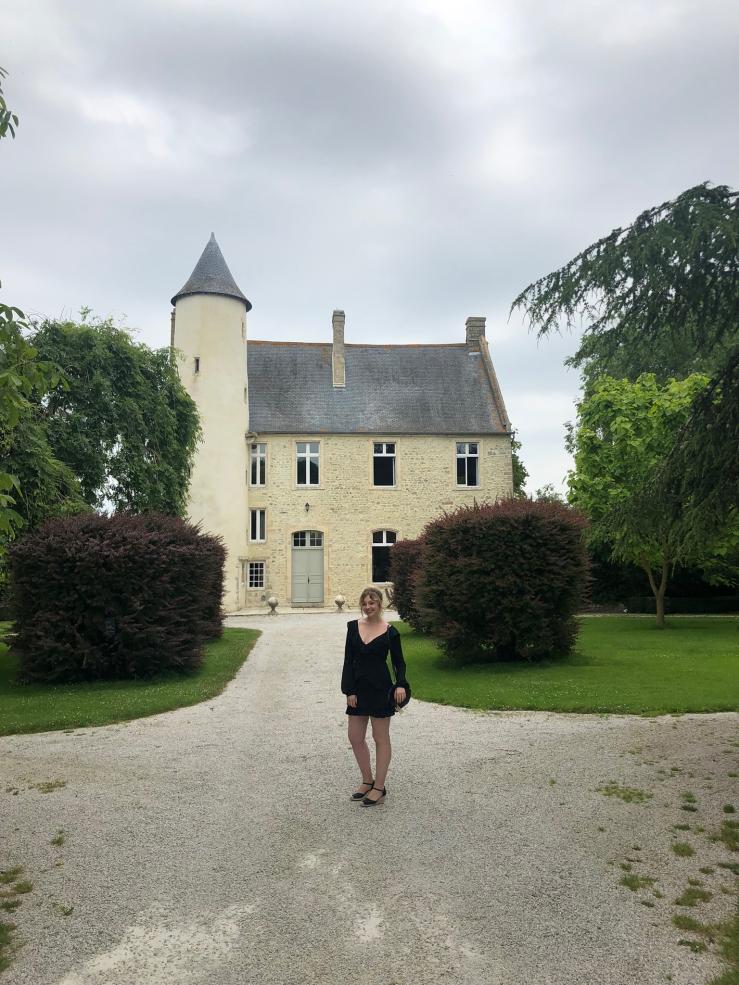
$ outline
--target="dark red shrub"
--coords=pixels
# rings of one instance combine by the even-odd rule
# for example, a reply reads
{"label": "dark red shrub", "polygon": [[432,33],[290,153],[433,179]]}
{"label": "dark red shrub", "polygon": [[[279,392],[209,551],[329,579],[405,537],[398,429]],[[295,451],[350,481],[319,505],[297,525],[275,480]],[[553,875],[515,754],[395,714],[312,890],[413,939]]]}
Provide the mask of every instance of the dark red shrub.
{"label": "dark red shrub", "polygon": [[462,508],[429,524],[423,532],[425,544],[422,567],[417,586],[417,607],[425,628],[436,637],[450,655],[464,659],[500,660],[507,659],[536,660],[570,653],[578,631],[575,614],[581,603],[588,579],[588,560],[583,535],[586,520],[581,514],[561,504],[529,500],[507,499],[494,504]]}
{"label": "dark red shrub", "polygon": [[204,640],[220,634],[225,550],[219,538],[201,534],[198,528],[176,517],[160,514],[102,516],[95,514],[86,514],[48,522],[14,543],[9,550],[10,593],[15,632],[14,648],[20,655],[21,678],[27,681],[65,682],[121,678],[146,678],[171,670],[188,671],[200,665]]}
{"label": "dark red shrub", "polygon": [[402,540],[395,543],[390,552],[390,579],[393,584],[391,599],[401,618],[416,630],[422,632],[423,628],[416,602],[416,579],[419,573],[423,547],[422,538],[412,540]]}

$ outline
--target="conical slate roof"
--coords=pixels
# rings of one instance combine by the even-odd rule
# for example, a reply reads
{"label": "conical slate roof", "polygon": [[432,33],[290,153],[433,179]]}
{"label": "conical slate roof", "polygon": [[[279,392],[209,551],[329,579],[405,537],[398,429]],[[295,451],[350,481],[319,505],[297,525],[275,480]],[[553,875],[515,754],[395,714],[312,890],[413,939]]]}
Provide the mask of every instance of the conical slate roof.
{"label": "conical slate roof", "polygon": [[180,297],[198,294],[211,294],[231,297],[241,301],[245,304],[247,311],[251,310],[252,305],[236,284],[223,256],[213,233],[187,282],[171,300],[173,306]]}

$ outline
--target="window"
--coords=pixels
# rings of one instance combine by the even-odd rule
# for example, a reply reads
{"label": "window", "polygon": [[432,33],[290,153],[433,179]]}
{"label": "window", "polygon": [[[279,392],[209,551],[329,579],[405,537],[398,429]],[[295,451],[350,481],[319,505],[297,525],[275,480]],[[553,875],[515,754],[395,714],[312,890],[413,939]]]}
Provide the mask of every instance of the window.
{"label": "window", "polygon": [[248,588],[253,589],[265,588],[265,561],[248,561]]}
{"label": "window", "polygon": [[250,540],[254,542],[266,541],[266,509],[250,509]]}
{"label": "window", "polygon": [[373,484],[376,486],[395,486],[395,443],[381,442],[374,442],[373,447]]}
{"label": "window", "polygon": [[478,442],[458,442],[456,445],[456,474],[458,486],[478,486]]}
{"label": "window", "polygon": [[319,483],[319,442],[297,442],[297,485],[302,486],[317,486]]}
{"label": "window", "polygon": [[253,486],[261,486],[266,484],[266,443],[252,443],[250,453],[250,484]]}
{"label": "window", "polygon": [[389,582],[390,578],[390,549],[396,540],[396,532],[389,530],[373,531],[372,538],[372,582],[377,583]]}
{"label": "window", "polygon": [[195,356],[197,357],[194,357],[194,371],[197,375],[200,371],[200,357]]}
{"label": "window", "polygon": [[323,532],[310,530],[312,531],[298,531],[293,534],[293,547],[323,547]]}

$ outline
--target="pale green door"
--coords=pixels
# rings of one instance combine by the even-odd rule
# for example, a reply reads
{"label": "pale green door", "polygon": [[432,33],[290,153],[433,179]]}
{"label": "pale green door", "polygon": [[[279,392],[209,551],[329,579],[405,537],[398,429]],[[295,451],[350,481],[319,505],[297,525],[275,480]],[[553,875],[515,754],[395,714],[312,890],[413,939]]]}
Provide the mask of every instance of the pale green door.
{"label": "pale green door", "polygon": [[300,531],[293,534],[292,561],[292,588],[291,599],[293,604],[320,604],[324,601],[323,578],[323,534],[318,531]]}

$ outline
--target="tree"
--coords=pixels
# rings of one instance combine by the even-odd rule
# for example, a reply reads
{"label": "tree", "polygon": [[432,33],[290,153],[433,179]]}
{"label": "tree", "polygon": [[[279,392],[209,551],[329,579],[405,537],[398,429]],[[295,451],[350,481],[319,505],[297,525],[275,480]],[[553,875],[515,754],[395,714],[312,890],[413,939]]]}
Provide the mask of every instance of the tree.
{"label": "tree", "polygon": [[[651,494],[650,479],[668,457],[676,436],[688,419],[697,395],[707,388],[709,381],[706,375],[695,374],[683,381],[670,381],[662,387],[653,375],[644,374],[633,383],[604,376],[592,383],[591,393],[579,404],[576,428],[569,431],[568,446],[575,459],[575,471],[569,474],[570,503],[584,511],[591,523],[589,538],[593,545],[611,544],[612,559],[639,565],[646,574],[655,599],[657,624],[664,627],[664,602],[670,571],[678,559],[680,546],[684,541],[684,526],[691,522],[689,513],[680,515]],[[702,556],[707,557],[712,552],[704,545]]]}
{"label": "tree", "polygon": [[[18,528],[33,529],[48,519],[68,516],[90,510],[82,496],[79,482],[70,468],[54,456],[48,441],[43,420],[37,406],[28,409],[22,416],[14,429],[0,438],[0,459],[17,481],[14,510],[19,519]],[[0,532],[0,545],[13,538],[6,538]]]}
{"label": "tree", "polygon": [[184,513],[191,465],[200,431],[196,406],[183,387],[169,348],[155,351],[133,340],[129,334],[108,320],[88,320],[90,312],[83,309],[81,323],[46,321],[36,327],[31,340],[42,356],[63,368],[67,385],[54,387],[38,407],[52,454],[68,466],[79,481],[85,503],[94,508],[137,512],[158,511],[180,515]]}
{"label": "tree", "polygon": [[[41,397],[51,385],[62,385],[57,369],[48,363],[38,359],[38,352],[27,340],[24,334],[29,327],[24,314],[19,308],[0,303],[0,456],[0,567],[7,541],[12,538],[23,521],[22,515],[15,509],[17,496],[21,491],[20,480],[8,466],[6,458],[13,432],[31,404],[31,399]],[[2,81],[8,73],[0,66],[0,140],[8,135],[14,138],[18,122],[17,115],[8,110],[2,87]]]}
{"label": "tree", "polygon": [[7,72],[4,68],[0,67],[0,140],[10,134],[11,138],[15,138],[15,131],[18,125],[18,117],[8,109],[2,87],[2,80],[7,77]]}
{"label": "tree", "polygon": [[739,468],[736,444],[739,422],[739,195],[727,187],[703,183],[642,214],[625,229],[617,228],[558,269],[524,288],[511,306],[524,310],[539,336],[586,322],[582,342],[571,363],[583,367],[587,385],[606,369],[630,376],[651,368],[663,378],[678,367],[679,376],[701,367],[711,376],[708,385],[695,392],[693,402],[669,453],[650,478],[652,496],[679,519],[689,516],[690,522],[678,524],[683,533],[675,550],[685,558],[702,543],[726,529],[738,504]]}
{"label": "tree", "polygon": [[521,442],[512,437],[511,441],[512,457],[513,493],[514,497],[519,498],[525,496],[525,483],[528,476],[528,472],[523,463],[519,455],[521,448]]}

